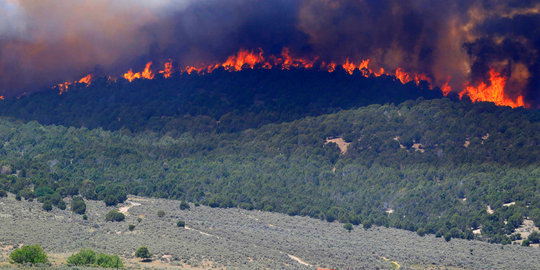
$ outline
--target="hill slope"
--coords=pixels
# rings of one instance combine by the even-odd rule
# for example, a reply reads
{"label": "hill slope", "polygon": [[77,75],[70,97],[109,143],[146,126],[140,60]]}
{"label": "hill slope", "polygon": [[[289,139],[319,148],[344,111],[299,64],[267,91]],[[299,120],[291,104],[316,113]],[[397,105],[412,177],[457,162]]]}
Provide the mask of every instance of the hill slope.
{"label": "hill slope", "polygon": [[[0,187],[25,196],[59,200],[57,194],[65,196],[80,193],[90,199],[102,199],[111,204],[124,201],[125,193],[166,198],[178,198],[196,201],[215,207],[233,207],[252,208],[347,222],[382,225],[466,238],[473,238],[472,230],[482,228],[483,237],[489,237],[491,241],[509,243],[508,235],[528,217],[540,225],[540,170],[538,166],[540,157],[540,116],[538,111],[498,107],[491,104],[473,104],[443,99],[408,101],[398,105],[377,105],[279,124],[272,124],[235,133],[185,133],[174,138],[146,132],[131,136],[116,132],[39,125],[35,121],[24,124],[2,119],[0,138],[4,143],[0,153],[6,172],[19,170],[18,176],[3,177]],[[333,143],[324,143],[329,138],[341,138],[349,144],[345,154]],[[488,205],[495,211],[492,215],[485,211]],[[516,202],[509,207],[502,204]]]}
{"label": "hill slope", "polygon": [[49,90],[18,98],[9,99],[0,103],[0,114],[26,120],[36,120],[43,124],[52,124],[92,128],[100,127],[107,130],[127,129],[133,132],[138,132],[149,129],[174,136],[188,131],[194,133],[214,131],[221,132],[230,132],[259,127],[266,124],[293,120],[308,116],[319,115],[370,104],[399,103],[409,99],[415,99],[421,96],[427,99],[443,97],[439,89],[429,90],[425,85],[417,86],[413,83],[404,85],[394,77],[366,78],[359,74],[350,75],[340,68],[332,73],[320,71],[300,69],[291,70],[246,70],[239,72],[230,72],[219,69],[208,75],[185,75],[173,77],[169,79],[158,78],[154,80],[137,80],[130,84],[121,78],[117,83],[100,79],[96,80],[87,88],[83,85],[71,88],[68,92],[58,96],[58,90]]}
{"label": "hill slope", "polygon": [[[5,266],[10,249],[5,246],[16,246],[22,243],[42,245],[52,261],[65,264],[66,257],[83,248],[90,248],[97,251],[120,255],[126,265],[136,268],[199,269],[233,268],[238,269],[312,269],[319,268],[352,269],[394,269],[392,261],[406,269],[535,269],[540,256],[537,249],[515,246],[503,247],[477,241],[453,240],[449,242],[432,236],[420,237],[414,233],[390,228],[376,227],[366,230],[356,227],[349,233],[338,222],[330,223],[303,217],[291,217],[283,214],[237,209],[219,209],[202,206],[196,207],[192,204],[190,210],[179,210],[179,201],[130,197],[126,205],[139,204],[129,208],[125,222],[105,222],[104,215],[114,207],[105,207],[103,202],[87,201],[88,220],[83,220],[81,216],[57,209],[45,213],[37,202],[18,202],[12,196],[0,199],[0,216],[10,218],[0,218],[0,268]],[[133,256],[139,246],[146,246],[154,254],[152,263],[142,263]],[[187,229],[177,227],[176,222],[180,219],[186,222]],[[162,209],[166,214],[161,219],[155,214]],[[129,223],[137,225],[133,232],[128,230]],[[137,218],[142,216],[142,220],[138,223]],[[295,259],[301,260],[306,266]]]}

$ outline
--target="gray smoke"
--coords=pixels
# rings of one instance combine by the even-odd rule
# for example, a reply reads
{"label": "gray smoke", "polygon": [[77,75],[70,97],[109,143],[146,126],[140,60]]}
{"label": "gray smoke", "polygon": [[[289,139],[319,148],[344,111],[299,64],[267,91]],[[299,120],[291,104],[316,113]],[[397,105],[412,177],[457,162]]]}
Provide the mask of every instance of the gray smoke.
{"label": "gray smoke", "polygon": [[0,6],[0,91],[9,96],[32,91],[64,81],[76,79],[92,71],[118,75],[132,66],[139,70],[149,59],[157,64],[170,58],[183,65],[222,60],[240,49],[262,49],[267,53],[279,54],[284,46],[299,56],[317,56],[326,61],[334,61],[371,59],[370,67],[391,70],[401,67],[408,71],[429,74],[438,86],[449,80],[453,89],[458,90],[467,82],[485,81],[489,69],[494,68],[509,77],[506,92],[509,96],[525,95],[528,105],[536,107],[540,104],[539,90],[540,66],[540,5],[537,1],[429,0],[219,0],[160,0],[156,1],[104,0],[85,1],[81,0],[6,0]]}

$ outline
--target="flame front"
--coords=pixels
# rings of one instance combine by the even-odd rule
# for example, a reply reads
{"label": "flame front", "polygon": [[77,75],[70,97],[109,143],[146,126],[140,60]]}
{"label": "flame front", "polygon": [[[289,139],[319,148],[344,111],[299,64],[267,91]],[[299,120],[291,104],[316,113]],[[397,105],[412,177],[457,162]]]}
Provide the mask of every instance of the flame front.
{"label": "flame front", "polygon": [[[369,68],[370,59],[361,60],[356,62],[348,58],[342,63],[319,61],[318,57],[307,58],[297,57],[292,54],[288,48],[284,48],[280,55],[270,55],[265,57],[263,50],[259,48],[257,51],[242,49],[235,54],[228,57],[222,63],[192,65],[179,68],[180,74],[184,73],[191,74],[205,74],[210,73],[219,68],[232,72],[255,68],[288,70],[294,68],[310,69],[315,68],[333,73],[338,65],[350,75],[358,74],[365,77],[379,77],[384,75],[399,80],[402,84],[413,83],[419,86],[422,81],[426,82],[431,90],[434,86],[431,76],[421,73],[411,73],[399,67],[389,74],[380,66],[376,72]],[[465,85],[459,95],[460,99],[467,95],[473,102],[484,101],[489,101],[499,105],[515,107],[525,106],[523,96],[518,96],[515,100],[505,96],[506,78],[492,68],[489,73],[489,82],[481,82],[475,87],[470,82]],[[132,68],[121,76],[128,81],[132,82],[137,79],[155,79],[157,73],[166,79],[172,77],[174,73],[173,62],[170,58],[164,65],[163,69],[154,73],[152,69],[152,62],[148,62],[143,70],[135,73]],[[56,86],[59,90],[59,94],[65,93],[74,83],[89,85],[94,77],[90,74],[74,82],[65,82]],[[450,95],[452,89],[449,84],[451,78],[449,76],[445,83],[439,86],[444,96]],[[116,78],[109,76],[108,80],[116,82]]]}

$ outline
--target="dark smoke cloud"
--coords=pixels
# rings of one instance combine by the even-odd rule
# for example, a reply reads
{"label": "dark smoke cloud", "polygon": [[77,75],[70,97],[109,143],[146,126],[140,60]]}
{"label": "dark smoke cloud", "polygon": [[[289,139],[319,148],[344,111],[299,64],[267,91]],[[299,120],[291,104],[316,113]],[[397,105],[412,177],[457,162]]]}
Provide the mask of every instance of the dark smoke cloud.
{"label": "dark smoke cloud", "polygon": [[0,90],[6,95],[15,95],[25,91],[31,91],[63,81],[76,79],[89,72],[101,72],[105,74],[117,74],[131,67],[141,68],[148,59],[160,64],[170,58],[183,65],[221,60],[241,49],[262,49],[268,53],[278,53],[286,46],[299,56],[317,56],[326,61],[358,60],[370,58],[372,67],[382,67],[389,71],[401,66],[408,71],[427,73],[440,85],[449,79],[453,89],[460,90],[466,82],[485,80],[488,68],[495,68],[509,77],[507,93],[511,96],[524,95],[534,108],[539,104],[540,66],[539,55],[540,43],[540,5],[537,1],[497,0],[493,1],[475,0],[444,1],[440,0],[190,0],[93,0],[4,0],[0,5]]}

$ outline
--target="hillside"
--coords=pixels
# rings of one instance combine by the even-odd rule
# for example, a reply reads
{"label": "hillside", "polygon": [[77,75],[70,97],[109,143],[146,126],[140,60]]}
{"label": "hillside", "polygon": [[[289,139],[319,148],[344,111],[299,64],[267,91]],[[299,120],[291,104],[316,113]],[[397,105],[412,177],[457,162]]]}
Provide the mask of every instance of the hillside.
{"label": "hillside", "polygon": [[[0,198],[0,268],[7,267],[7,254],[20,244],[41,244],[54,265],[65,265],[67,257],[83,248],[119,255],[128,267],[138,269],[158,268],[163,269],[312,269],[318,268],[355,269],[395,269],[396,265],[403,269],[533,269],[540,258],[537,249],[518,246],[504,246],[458,239],[448,242],[432,236],[420,237],[414,233],[390,228],[376,227],[366,230],[356,226],[350,233],[343,229],[342,224],[335,222],[331,223],[304,217],[293,217],[282,214],[238,209],[222,209],[191,205],[190,210],[179,210],[179,201],[138,197],[132,197],[120,207],[129,206],[125,222],[105,222],[104,215],[114,207],[106,207],[103,202],[87,201],[88,221],[68,210],[55,209],[50,212],[44,212],[38,202],[17,201],[11,194],[8,198]],[[139,246],[146,246],[153,253],[152,262],[142,263],[133,256]],[[175,224],[179,219],[184,220],[187,228],[179,228]],[[156,216],[159,210],[166,212],[163,217]],[[136,225],[133,231],[128,230],[128,224]]]}
{"label": "hillside", "polygon": [[[230,133],[182,133],[173,137],[148,131],[129,136],[126,132],[57,126],[43,126],[35,122],[24,123],[5,119],[1,120],[0,135],[3,145],[0,154],[4,174],[17,174],[0,178],[0,188],[28,198],[39,197],[41,201],[50,200],[60,205],[61,197],[79,193],[89,199],[100,199],[111,205],[124,201],[126,194],[164,198],[184,199],[214,207],[235,207],[272,211],[369,226],[373,224],[460,238],[489,240],[493,242],[509,243],[517,238],[509,236],[526,220],[540,224],[539,160],[540,156],[540,115],[538,111],[500,107],[487,103],[452,102],[448,99],[420,100],[393,105],[373,105],[350,110]],[[327,139],[341,138],[347,147],[345,152]]]}
{"label": "hillside", "polygon": [[426,85],[417,86],[414,82],[404,85],[394,77],[365,78],[359,73],[350,75],[339,67],[334,73],[302,69],[284,70],[272,70],[250,69],[237,72],[231,72],[220,69],[206,75],[186,74],[172,77],[168,79],[158,78],[151,80],[136,80],[131,83],[121,78],[118,82],[109,81],[103,78],[97,79],[87,88],[84,84],[73,87],[68,91],[60,95],[58,89],[48,90],[17,98],[10,98],[0,103],[0,115],[12,116],[18,119],[35,120],[47,125],[51,124],[112,130],[126,129],[133,132],[148,130],[175,136],[184,132],[198,133],[203,132],[231,132],[260,127],[266,124],[295,120],[303,117],[320,115],[371,104],[398,103],[421,96],[426,99],[443,97],[439,89],[429,90]]}

